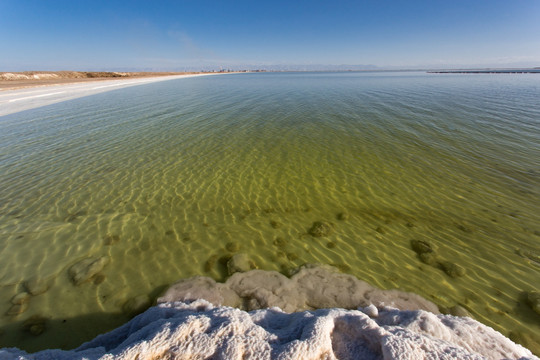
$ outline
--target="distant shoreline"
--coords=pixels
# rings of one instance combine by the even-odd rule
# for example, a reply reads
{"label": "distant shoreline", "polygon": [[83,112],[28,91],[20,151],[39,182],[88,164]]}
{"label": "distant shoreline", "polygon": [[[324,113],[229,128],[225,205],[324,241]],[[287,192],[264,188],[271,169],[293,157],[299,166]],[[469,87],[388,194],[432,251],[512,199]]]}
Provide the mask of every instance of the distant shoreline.
{"label": "distant shoreline", "polygon": [[97,81],[132,79],[181,75],[194,75],[228,73],[261,72],[408,72],[415,71],[425,72],[431,74],[528,74],[535,73],[540,74],[540,67],[533,68],[509,69],[441,69],[436,70],[422,69],[380,69],[358,70],[338,70],[300,71],[296,70],[284,71],[260,70],[226,71],[214,72],[210,71],[192,72],[109,72],[75,71],[35,71],[13,72],[0,72],[0,91],[68,84],[92,82]]}
{"label": "distant shoreline", "polygon": [[451,70],[443,70],[427,71],[427,73],[442,74],[516,74],[535,73],[540,74],[540,68],[534,68],[530,69],[528,68],[526,69],[473,69]]}

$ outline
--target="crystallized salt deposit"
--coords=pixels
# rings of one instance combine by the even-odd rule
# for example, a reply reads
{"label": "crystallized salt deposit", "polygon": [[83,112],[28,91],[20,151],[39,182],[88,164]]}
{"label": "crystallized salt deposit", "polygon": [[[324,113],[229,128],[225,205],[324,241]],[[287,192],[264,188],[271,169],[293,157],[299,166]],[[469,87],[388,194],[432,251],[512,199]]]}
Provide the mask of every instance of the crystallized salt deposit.
{"label": "crystallized salt deposit", "polygon": [[379,308],[377,317],[372,318],[366,314],[372,311],[329,309],[291,313],[286,313],[277,308],[249,312],[229,307],[217,307],[202,299],[190,303],[178,302],[164,303],[150,309],[114,331],[100,336],[72,351],[46,350],[31,355],[17,349],[0,349],[0,359],[162,359],[321,359],[533,359],[537,359],[528,350],[514,343],[496,331],[469,318],[460,318],[447,315],[438,315],[425,311],[404,311],[388,308]]}
{"label": "crystallized salt deposit", "polygon": [[[96,338],[71,351],[47,350],[32,354],[14,348],[0,349],[0,360],[11,359],[215,359],[538,359],[531,352],[492,329],[470,318],[439,314],[435,305],[417,295],[393,290],[380,290],[352,276],[339,273],[327,266],[305,266],[290,278],[276,272],[256,270],[234,274],[224,284],[205,277],[196,277],[175,283],[158,301],[159,305],[151,308],[117,329]],[[259,310],[247,311],[225,305]],[[320,308],[312,311],[298,311],[309,308]]]}
{"label": "crystallized salt deposit", "polygon": [[254,270],[242,273],[235,273],[224,283],[217,283],[208,277],[196,277],[183,280],[171,286],[163,296],[158,299],[158,303],[176,301],[189,301],[201,298],[205,299],[215,305],[220,305],[243,308],[247,310],[252,310],[271,307],[278,307],[286,312],[338,307],[339,308],[354,309],[372,304],[376,306],[390,306],[404,310],[411,310],[422,309],[435,313],[439,313],[437,306],[416,294],[393,290],[381,290],[351,275],[341,273],[331,266],[323,265],[307,265],[300,268],[298,272],[289,278],[275,271]]}

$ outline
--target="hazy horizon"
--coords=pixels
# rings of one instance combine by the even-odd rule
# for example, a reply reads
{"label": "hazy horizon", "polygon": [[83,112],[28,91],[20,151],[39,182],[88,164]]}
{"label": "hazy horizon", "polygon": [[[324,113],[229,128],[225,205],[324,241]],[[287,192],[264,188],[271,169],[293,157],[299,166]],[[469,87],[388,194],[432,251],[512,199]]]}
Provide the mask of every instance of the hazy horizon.
{"label": "hazy horizon", "polygon": [[36,68],[0,70],[0,72],[11,72],[15,73],[24,72],[59,72],[63,71],[98,72],[204,72],[233,71],[257,71],[280,72],[386,72],[436,71],[457,71],[462,70],[466,71],[483,70],[523,70],[540,69],[540,63],[533,65],[529,64],[513,63],[515,64],[471,65],[440,66],[430,65],[423,65],[406,67],[392,66],[381,67],[374,65],[362,65],[344,64],[340,65],[326,64],[274,64],[247,65],[213,66],[189,66],[178,68],[166,68],[120,67],[88,68]]}

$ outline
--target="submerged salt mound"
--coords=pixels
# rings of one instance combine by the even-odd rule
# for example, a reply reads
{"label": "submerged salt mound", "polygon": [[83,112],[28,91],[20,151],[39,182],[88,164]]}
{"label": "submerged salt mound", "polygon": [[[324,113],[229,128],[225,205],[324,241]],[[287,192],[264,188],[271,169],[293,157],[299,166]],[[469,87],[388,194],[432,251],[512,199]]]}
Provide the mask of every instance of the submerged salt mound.
{"label": "submerged salt mound", "polygon": [[251,310],[273,307],[278,307],[286,312],[291,312],[324,308],[341,308],[354,309],[372,304],[379,307],[390,306],[404,310],[412,310],[421,309],[436,313],[440,313],[436,305],[416,294],[393,290],[381,290],[351,275],[341,273],[331,266],[323,265],[306,265],[290,278],[274,271],[253,270],[242,273],[235,273],[224,283],[217,283],[212,279],[200,276],[182,280],[171,286],[163,296],[158,299],[158,303],[177,301],[190,301],[202,298],[217,306],[221,305],[225,306],[238,307]]}
{"label": "submerged salt mound", "polygon": [[291,313],[285,313],[276,308],[248,312],[230,307],[218,307],[202,299],[190,303],[178,302],[164,303],[150,309],[114,331],[100,336],[72,351],[46,350],[31,355],[17,349],[0,349],[0,359],[163,359],[205,359],[209,358],[230,359],[443,359],[537,359],[530,351],[516,344],[491,328],[469,318],[460,318],[447,315],[437,315],[424,311],[402,311],[390,308],[375,309],[373,306],[359,310],[329,309]]}

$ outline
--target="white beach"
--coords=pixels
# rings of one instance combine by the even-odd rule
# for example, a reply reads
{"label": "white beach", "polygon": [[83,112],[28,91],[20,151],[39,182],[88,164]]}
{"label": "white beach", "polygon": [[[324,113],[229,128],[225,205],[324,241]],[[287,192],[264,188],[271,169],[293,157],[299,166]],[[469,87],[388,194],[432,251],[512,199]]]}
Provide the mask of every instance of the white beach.
{"label": "white beach", "polygon": [[162,81],[201,76],[211,75],[213,74],[188,74],[184,75],[160,76],[153,77],[128,79],[120,79],[99,81],[83,82],[76,82],[75,78],[73,83],[56,85],[38,86],[34,87],[0,91],[0,116],[6,115],[43,106],[96,94],[128,87],[147,84]]}

